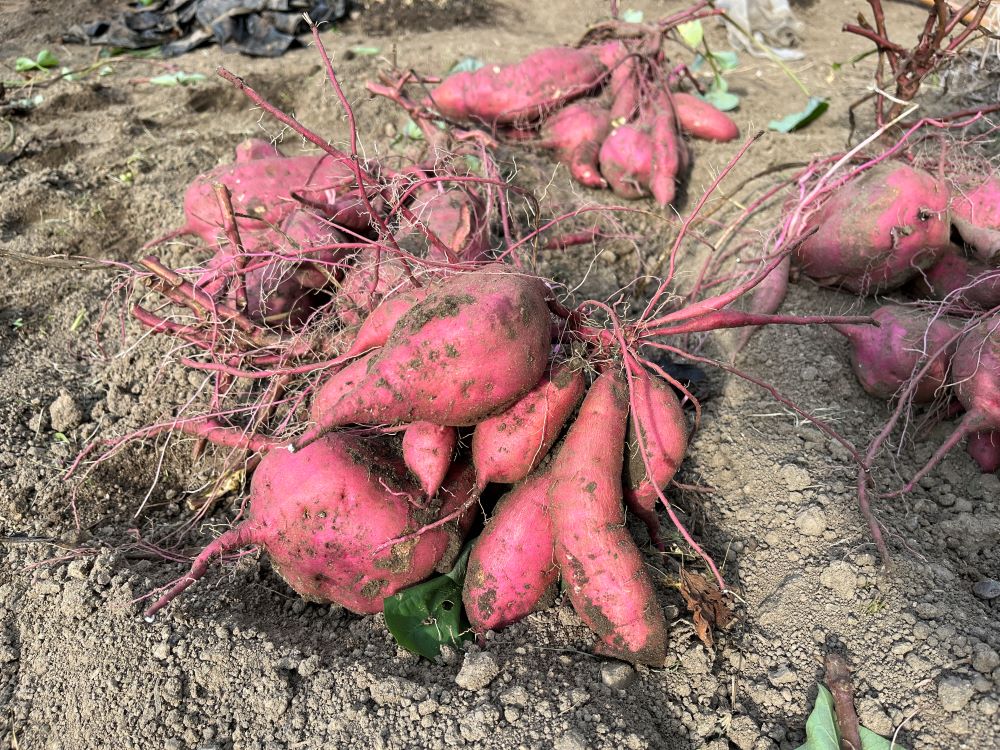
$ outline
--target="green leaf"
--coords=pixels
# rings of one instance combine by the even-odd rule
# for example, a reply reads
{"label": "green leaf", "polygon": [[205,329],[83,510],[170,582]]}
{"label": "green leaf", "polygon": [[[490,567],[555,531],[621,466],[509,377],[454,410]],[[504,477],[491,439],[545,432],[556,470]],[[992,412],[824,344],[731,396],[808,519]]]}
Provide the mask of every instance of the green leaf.
{"label": "green leaf", "polygon": [[197,73],[190,74],[178,71],[179,72],[157,76],[149,79],[149,83],[154,85],[165,86],[192,85],[198,82],[206,80],[206,78],[203,74]]}
{"label": "green leaf", "polygon": [[15,70],[18,72],[25,72],[31,70],[44,70],[50,68],[57,67],[59,63],[56,57],[47,49],[44,49],[39,52],[34,60],[27,57],[20,57],[15,60]]}
{"label": "green leaf", "polygon": [[644,19],[644,15],[643,11],[634,9],[626,9],[621,15],[621,20],[627,23],[632,23],[637,24],[642,23]]}
{"label": "green leaf", "polygon": [[739,105],[740,99],[737,95],[733,94],[728,91],[728,85],[725,80],[717,76],[708,90],[702,97],[706,101],[710,103],[721,111],[725,112],[735,110]]}
{"label": "green leaf", "polygon": [[711,54],[713,60],[721,70],[732,70],[739,66],[738,54],[734,51],[724,50],[716,52],[714,50]]}
{"label": "green leaf", "polygon": [[469,544],[460,556],[451,572],[399,592],[384,600],[384,615],[387,627],[398,643],[408,650],[430,659],[437,657],[443,644],[456,644],[468,637],[462,624],[461,596],[466,567],[471,549]]}
{"label": "green leaf", "polygon": [[704,30],[700,20],[696,19],[685,23],[683,23],[677,26],[677,30],[686,44],[693,48],[697,48],[701,43],[704,37]]}
{"label": "green leaf", "polygon": [[401,132],[404,137],[413,140],[423,140],[424,136],[423,132],[416,122],[409,118],[408,118],[404,124]]}
{"label": "green leaf", "polygon": [[380,47],[360,45],[357,45],[349,48],[349,52],[356,56],[373,56],[378,55],[381,51]]}
{"label": "green leaf", "polygon": [[[836,724],[836,715],[832,695],[825,686],[819,684],[816,703],[806,722],[806,742],[796,750],[840,750],[840,739]],[[888,740],[863,727],[859,727],[859,732],[862,743],[862,750],[906,750],[900,744],[894,745]]]}
{"label": "green leaf", "polygon": [[480,59],[475,57],[467,56],[462,58],[452,66],[448,73],[448,75],[461,72],[473,72],[483,67],[485,63]]}
{"label": "green leaf", "polygon": [[829,102],[824,98],[812,96],[804,110],[786,116],[778,120],[769,121],[769,129],[785,133],[793,132],[805,127],[820,117],[829,107]]}
{"label": "green leaf", "polygon": [[816,703],[806,722],[806,742],[796,750],[840,750],[839,738],[836,727],[835,711],[832,696],[825,686],[819,684]]}
{"label": "green leaf", "polygon": [[64,433],[60,432],[55,432],[53,436],[56,441],[62,443],[68,443],[70,442],[68,438]]}
{"label": "green leaf", "polygon": [[57,67],[59,63],[56,57],[47,49],[43,49],[38,54],[36,58],[36,64],[41,68],[50,68]]}

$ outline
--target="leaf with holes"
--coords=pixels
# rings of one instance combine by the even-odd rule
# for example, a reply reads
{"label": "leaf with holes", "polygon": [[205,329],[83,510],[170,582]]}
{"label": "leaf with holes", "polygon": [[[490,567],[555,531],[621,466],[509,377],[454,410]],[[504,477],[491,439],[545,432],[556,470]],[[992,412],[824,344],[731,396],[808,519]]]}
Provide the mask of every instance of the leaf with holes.
{"label": "leaf with holes", "polygon": [[462,588],[471,546],[467,546],[450,572],[399,592],[384,600],[384,616],[387,627],[398,643],[408,650],[430,659],[438,657],[442,644],[456,644],[468,637],[468,628],[463,627],[461,603]]}

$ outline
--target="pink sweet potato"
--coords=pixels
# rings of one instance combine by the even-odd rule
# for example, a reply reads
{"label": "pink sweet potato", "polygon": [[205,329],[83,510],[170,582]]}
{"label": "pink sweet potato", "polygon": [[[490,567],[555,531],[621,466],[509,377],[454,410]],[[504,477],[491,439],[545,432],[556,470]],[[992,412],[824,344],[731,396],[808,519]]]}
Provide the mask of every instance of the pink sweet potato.
{"label": "pink sweet potato", "polygon": [[957,346],[952,362],[951,377],[952,389],[958,401],[966,410],[958,426],[928,461],[905,486],[903,491],[909,491],[961,441],[976,433],[1000,431],[1000,314],[994,314],[975,323],[963,335]]}
{"label": "pink sweet potato", "polygon": [[967,452],[976,462],[983,473],[995,473],[1000,471],[1000,430],[988,430],[970,434],[967,441]]}
{"label": "pink sweet potato", "polygon": [[597,652],[632,662],[661,666],[665,660],[666,623],[640,552],[626,529],[622,496],[622,472],[629,393],[621,376],[608,370],[593,383],[550,469],[549,500],[556,556],[568,594],[578,615],[600,637]]}
{"label": "pink sweet potato", "polygon": [[586,100],[568,105],[546,121],[542,128],[540,145],[555,150],[558,160],[569,167],[571,176],[578,182],[587,187],[602,188],[607,186],[601,175],[598,161],[600,148],[611,129],[611,114],[595,100]]}
{"label": "pink sweet potato", "polygon": [[499,630],[536,611],[546,592],[553,587],[559,577],[554,558],[552,529],[548,514],[547,492],[549,480],[546,472],[530,478],[507,493],[499,502],[479,538],[475,541],[469,560],[463,592],[464,609],[475,632]]}
{"label": "pink sweet potato", "polygon": [[504,412],[484,420],[477,425],[472,440],[472,458],[476,469],[478,486],[482,488],[491,482],[513,484],[527,477],[547,454],[583,396],[584,384],[582,372],[575,363],[555,364],[551,371],[528,393]]}
{"label": "pink sweet potato", "polygon": [[244,522],[217,538],[198,555],[189,573],[177,581],[146,613],[150,617],[205,574],[211,560],[231,550],[257,544],[266,550],[276,571],[306,600],[337,603],[359,614],[382,611],[384,598],[429,576],[444,555],[460,541],[460,523],[447,524],[373,554],[372,548],[415,531],[434,518],[443,517],[462,505],[472,487],[472,472],[467,467],[451,477],[452,483],[439,494],[439,505],[421,510],[419,489],[411,483],[401,459],[387,452],[381,443],[333,432],[298,452],[276,451],[266,454],[252,478],[249,516]]}
{"label": "pink sweet potato", "polygon": [[421,487],[428,497],[433,497],[437,492],[449,469],[458,441],[458,434],[454,427],[445,427],[426,422],[415,422],[407,427],[404,433],[402,444],[402,451],[405,464],[417,479]]}
{"label": "pink sweet potato", "polygon": [[292,197],[293,193],[303,194],[318,204],[332,204],[338,191],[354,180],[347,156],[342,161],[326,154],[291,157],[263,157],[258,149],[252,149],[248,155],[254,158],[220,166],[196,178],[186,191],[184,199],[185,224],[178,233],[199,235],[206,243],[213,244],[222,234],[222,215],[214,189],[215,183],[222,183],[230,190],[238,228],[241,232],[259,230],[278,225],[293,211],[302,206]]}
{"label": "pink sweet potato", "polygon": [[879,308],[871,314],[879,326],[849,325],[833,325],[837,331],[848,337],[851,343],[850,360],[855,374],[865,391],[878,398],[891,399],[923,364],[922,360],[927,356],[934,356],[934,365],[922,378],[913,396],[916,403],[931,402],[942,390],[956,343],[947,343],[954,338],[957,329],[954,323],[942,317],[932,320],[926,312],[898,305],[889,304]]}
{"label": "pink sweet potato", "polygon": [[394,236],[400,247],[419,257],[426,257],[433,260],[471,262],[483,260],[489,248],[489,224],[484,218],[485,211],[480,201],[468,192],[458,187],[444,189],[433,187],[419,193],[408,207],[411,218],[405,216]]}
{"label": "pink sweet potato", "polygon": [[343,358],[350,358],[384,345],[400,318],[418,302],[425,298],[429,290],[428,285],[391,295],[384,298],[379,305],[363,322],[350,346],[344,354]]}
{"label": "pink sweet potato", "polygon": [[400,259],[383,253],[379,262],[375,264],[374,253],[365,253],[357,258],[356,262],[346,273],[337,296],[336,312],[340,320],[349,326],[361,324],[384,299],[411,291],[412,284]]}
{"label": "pink sweet potato", "polygon": [[964,241],[973,249],[978,260],[994,266],[1000,263],[1000,178],[993,176],[985,179],[969,178],[960,178],[953,187],[950,205],[952,222]]}
{"label": "pink sweet potato", "polygon": [[927,173],[897,162],[882,162],[837,190],[808,221],[806,229],[819,228],[797,250],[798,261],[807,275],[824,285],[839,286],[856,293],[870,294],[898,287],[917,274],[921,268],[929,268],[949,246],[948,194],[944,185]]}
{"label": "pink sweet potato", "polygon": [[615,40],[594,47],[594,51],[600,61],[611,73],[607,90],[612,102],[610,112],[613,123],[619,125],[632,121],[638,113],[640,94],[638,67],[636,59],[623,41]]}
{"label": "pink sweet potato", "polygon": [[960,301],[972,307],[987,310],[1000,305],[1000,268],[992,268],[978,261],[965,257],[961,249],[952,247],[932,266],[912,281],[911,290],[916,296],[942,300],[946,298],[950,301]]}
{"label": "pink sweet potato", "polygon": [[[643,369],[633,376],[631,387],[631,409],[627,436],[623,480],[625,502],[629,510],[637,515],[645,524],[653,544],[659,548],[662,544],[659,535],[659,522],[655,510],[658,499],[657,489],[664,490],[677,471],[687,451],[688,433],[687,421],[679,401],[672,387],[660,377],[651,375]],[[643,453],[649,461],[652,474],[647,473]]]}
{"label": "pink sweet potato", "polygon": [[680,135],[672,103],[666,94],[661,94],[651,102],[650,136],[653,148],[649,186],[654,198],[659,205],[664,206],[670,205],[674,200],[678,183],[686,169],[688,160],[686,145]]}
{"label": "pink sweet potato", "polygon": [[342,378],[357,376],[354,364],[332,376],[315,395],[311,411],[320,432],[351,423],[374,425],[427,421],[448,426],[471,426],[513,404],[539,382],[547,366],[551,328],[546,298],[548,291],[541,279],[512,273],[507,266],[492,265],[476,271],[454,274],[439,283],[398,321],[386,344],[367,359],[366,374],[345,391]]}
{"label": "pink sweet potato", "polygon": [[637,126],[625,124],[612,131],[604,141],[599,152],[599,162],[602,175],[616,195],[629,199],[637,199],[649,194],[654,148],[652,139],[647,131]]}
{"label": "pink sweet potato", "polygon": [[490,125],[499,125],[535,120],[563,104],[596,88],[607,72],[596,56],[585,50],[563,47],[541,49],[512,65],[487,65],[473,72],[459,72],[448,77],[431,93],[429,105],[447,117],[457,120],[477,120]]}
{"label": "pink sweet potato", "polygon": [[708,102],[685,92],[675,92],[672,96],[676,115],[682,129],[687,133],[695,137],[707,140],[724,142],[733,140],[739,136],[739,128],[731,118]]}

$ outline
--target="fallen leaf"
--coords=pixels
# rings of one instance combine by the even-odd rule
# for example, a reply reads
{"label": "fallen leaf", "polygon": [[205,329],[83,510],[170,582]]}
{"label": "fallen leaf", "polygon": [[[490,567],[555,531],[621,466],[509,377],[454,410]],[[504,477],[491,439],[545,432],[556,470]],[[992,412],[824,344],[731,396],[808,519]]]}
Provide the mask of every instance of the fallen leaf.
{"label": "fallen leaf", "polygon": [[693,616],[694,627],[699,638],[706,647],[713,647],[712,629],[725,630],[735,617],[730,605],[717,586],[703,575],[682,569],[680,575],[680,592]]}

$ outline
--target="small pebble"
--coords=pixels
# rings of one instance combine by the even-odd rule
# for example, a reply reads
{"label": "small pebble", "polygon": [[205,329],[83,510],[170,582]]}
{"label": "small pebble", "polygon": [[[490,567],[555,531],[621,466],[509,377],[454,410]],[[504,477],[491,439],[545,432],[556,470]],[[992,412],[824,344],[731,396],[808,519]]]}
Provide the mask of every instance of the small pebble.
{"label": "small pebble", "polygon": [[455,679],[456,684],[465,689],[472,691],[478,691],[489,685],[497,676],[500,670],[496,660],[492,654],[485,652],[470,652],[466,654],[461,668]]}
{"label": "small pebble", "polygon": [[1000,582],[990,578],[979,581],[973,587],[974,594],[979,598],[988,601],[995,599],[1000,596]]}
{"label": "small pebble", "polygon": [[637,675],[635,670],[631,665],[620,662],[607,662],[602,665],[601,670],[601,678],[603,683],[610,688],[617,690],[623,690],[629,687],[635,680]]}

